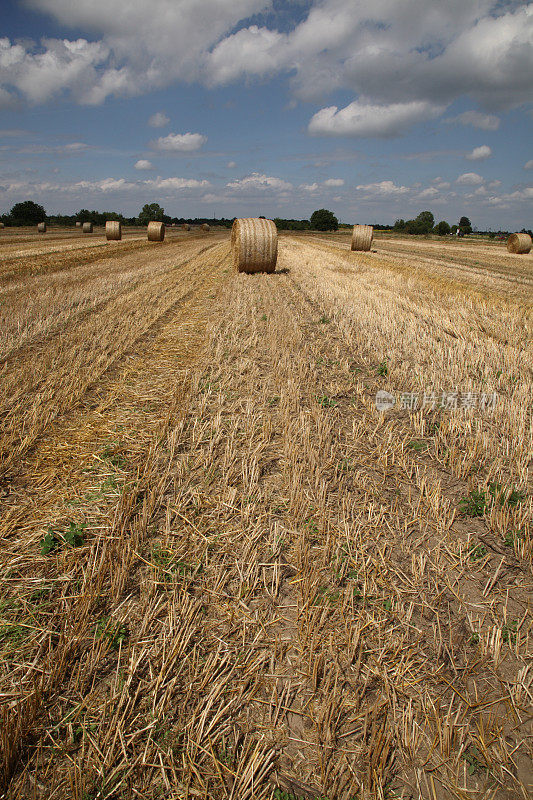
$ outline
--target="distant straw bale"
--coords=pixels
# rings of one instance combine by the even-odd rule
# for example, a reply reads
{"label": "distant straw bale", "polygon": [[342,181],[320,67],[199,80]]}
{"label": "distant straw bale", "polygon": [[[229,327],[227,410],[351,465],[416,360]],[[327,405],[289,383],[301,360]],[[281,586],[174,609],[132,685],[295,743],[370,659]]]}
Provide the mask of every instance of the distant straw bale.
{"label": "distant straw bale", "polygon": [[156,221],[151,221],[148,225],[147,234],[148,240],[154,242],[160,242],[164,240],[165,236],[165,227],[164,223]]}
{"label": "distant straw bale", "polygon": [[80,221],[76,221],[76,227],[82,227],[82,222]]}
{"label": "distant straw bale", "polygon": [[91,222],[84,222],[82,228],[83,233],[93,233],[93,223]]}
{"label": "distant straw bale", "polygon": [[183,224],[182,225],[182,229],[186,231],[190,231],[191,230],[191,226],[189,224],[185,223]]}
{"label": "distant straw bale", "polygon": [[512,253],[519,254],[527,254],[531,251],[532,245],[532,239],[530,235],[526,233],[515,233],[510,235],[507,241],[507,250]]}
{"label": "distant straw bale", "polygon": [[205,223],[204,222],[201,226],[201,229],[206,232],[210,231],[210,227],[209,224]]}
{"label": "distant straw bale", "polygon": [[351,251],[370,251],[373,238],[373,227],[366,225],[355,225],[353,229],[351,247]]}
{"label": "distant straw bale", "polygon": [[38,233],[46,233],[47,227],[45,222],[39,222],[37,226]]}
{"label": "distant straw bale", "polygon": [[106,239],[114,241],[121,240],[122,238],[122,226],[120,221],[107,221],[105,227]]}
{"label": "distant straw bale", "polygon": [[261,218],[244,218],[235,220],[232,227],[231,242],[234,264],[238,272],[251,273],[265,272],[273,274],[276,268],[278,244],[277,228],[273,221]]}

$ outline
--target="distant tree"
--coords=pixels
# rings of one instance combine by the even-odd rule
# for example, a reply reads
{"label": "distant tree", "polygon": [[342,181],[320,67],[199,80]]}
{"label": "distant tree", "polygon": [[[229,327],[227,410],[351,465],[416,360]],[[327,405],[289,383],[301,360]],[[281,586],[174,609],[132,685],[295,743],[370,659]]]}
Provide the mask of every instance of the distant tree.
{"label": "distant tree", "polygon": [[139,215],[139,224],[146,225],[152,221],[163,221],[165,216],[164,209],[157,203],[153,203],[149,204],[145,204]]}
{"label": "distant tree", "polygon": [[44,207],[30,200],[15,204],[11,209],[10,214],[12,224],[17,226],[38,224],[37,223],[45,221],[47,216]]}
{"label": "distant tree", "polygon": [[462,216],[459,221],[459,228],[464,234],[468,234],[472,233],[472,228],[471,223],[468,217]]}
{"label": "distant tree", "polygon": [[326,209],[320,209],[315,211],[314,211],[310,218],[311,228],[322,231],[334,230],[334,231],[338,230],[338,220],[332,212]]}
{"label": "distant tree", "polygon": [[396,219],[396,220],[393,227],[394,230],[401,231],[405,230],[406,224],[404,219],[400,218],[401,219]]}
{"label": "distant tree", "polygon": [[456,235],[458,229],[458,225],[454,224],[451,227],[451,233],[454,235]]}
{"label": "distant tree", "polygon": [[434,232],[441,236],[449,235],[451,231],[450,225],[446,221],[442,220],[434,227]]}
{"label": "distant tree", "polygon": [[418,225],[422,232],[427,234],[432,230],[435,224],[433,213],[429,211],[422,211],[417,217],[415,221]]}

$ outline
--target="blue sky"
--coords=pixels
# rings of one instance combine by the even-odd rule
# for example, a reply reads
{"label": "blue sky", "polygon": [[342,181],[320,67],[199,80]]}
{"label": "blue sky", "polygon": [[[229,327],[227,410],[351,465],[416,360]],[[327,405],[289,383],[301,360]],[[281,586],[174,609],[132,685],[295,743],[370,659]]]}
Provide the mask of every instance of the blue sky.
{"label": "blue sky", "polygon": [[5,212],[17,201],[32,198],[51,212],[71,213],[82,207],[136,214],[145,202],[159,202],[171,216],[276,216],[306,218],[319,207],[331,208],[343,222],[393,222],[397,217],[410,218],[426,208],[452,223],[465,213],[477,227],[517,229],[533,227],[533,4],[503,0],[376,0],[372,3],[354,0],[150,0],[3,0],[0,36],[0,212]]}

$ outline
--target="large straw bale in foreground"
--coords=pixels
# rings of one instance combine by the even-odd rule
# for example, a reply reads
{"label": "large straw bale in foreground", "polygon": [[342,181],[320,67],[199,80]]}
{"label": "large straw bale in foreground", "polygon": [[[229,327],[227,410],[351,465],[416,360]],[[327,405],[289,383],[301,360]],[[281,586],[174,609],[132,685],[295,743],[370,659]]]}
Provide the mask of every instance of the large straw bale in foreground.
{"label": "large straw bale in foreground", "polygon": [[201,226],[201,229],[206,232],[210,231],[210,227],[209,224],[205,223],[204,222]]}
{"label": "large straw bale in foreground", "polygon": [[163,241],[165,237],[165,227],[164,223],[156,221],[152,221],[148,223],[147,236],[149,241],[158,242]]}
{"label": "large straw bale in foreground", "polygon": [[120,221],[107,221],[105,227],[106,239],[114,241],[121,240],[122,238],[122,226]]}
{"label": "large straw bale in foreground", "polygon": [[83,233],[93,233],[93,223],[91,222],[84,222],[82,228]]}
{"label": "large straw bale in foreground", "polygon": [[244,218],[235,220],[232,227],[231,242],[234,264],[238,272],[253,273],[264,272],[273,273],[276,267],[278,243],[277,229],[273,221],[260,218]]}
{"label": "large straw bale in foreground", "polygon": [[37,227],[38,233],[46,233],[47,228],[46,223],[42,222],[40,223],[38,223]]}
{"label": "large straw bale in foreground", "polygon": [[510,235],[507,241],[507,248],[509,252],[517,254],[527,254],[531,251],[532,245],[532,240],[530,235],[526,233],[515,233]]}
{"label": "large straw bale in foreground", "polygon": [[355,225],[353,229],[351,247],[351,251],[370,251],[373,238],[373,227],[368,225]]}

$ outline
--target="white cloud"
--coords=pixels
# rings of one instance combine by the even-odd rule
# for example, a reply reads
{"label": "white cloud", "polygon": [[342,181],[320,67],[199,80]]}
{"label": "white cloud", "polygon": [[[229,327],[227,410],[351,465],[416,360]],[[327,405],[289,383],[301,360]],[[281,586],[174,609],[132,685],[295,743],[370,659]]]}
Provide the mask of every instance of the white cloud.
{"label": "white cloud", "polygon": [[405,186],[398,186],[393,183],[393,181],[387,180],[382,180],[384,181],[361,185],[356,186],[356,189],[367,193],[373,195],[385,197],[391,197],[408,194],[411,190]]}
{"label": "white cloud", "polygon": [[287,191],[293,188],[292,184],[279,178],[255,172],[245,178],[227,183],[227,188],[238,191],[263,191],[271,189],[278,191]]}
{"label": "white cloud", "polygon": [[206,180],[188,179],[176,177],[164,178],[158,176],[157,178],[143,181],[143,184],[149,188],[164,191],[171,191],[189,189],[206,188],[210,186],[210,182]]}
{"label": "white cloud", "polygon": [[467,173],[464,173],[457,178],[456,181],[457,184],[469,186],[476,186],[481,184],[485,181],[479,174],[471,172]]}
{"label": "white cloud", "polygon": [[108,178],[97,181],[80,181],[73,184],[70,188],[74,190],[81,189],[91,192],[100,192],[107,193],[128,190],[136,188],[136,184],[127,181],[123,178],[117,179],[111,178]]}
{"label": "white cloud", "polygon": [[469,153],[464,157],[468,160],[484,160],[491,156],[492,152],[491,148],[486,145],[482,145],[475,148]]}
{"label": "white cloud", "polygon": [[152,164],[149,160],[141,159],[134,164],[135,169],[140,170],[148,170],[153,168]]}
{"label": "white cloud", "polygon": [[451,184],[447,181],[446,181],[441,177],[439,176],[432,180],[432,182],[435,186],[436,188],[440,190],[444,190],[449,189]]}
{"label": "white cloud", "polygon": [[364,137],[387,137],[396,136],[404,132],[415,123],[431,119],[442,113],[443,108],[424,101],[414,101],[407,103],[395,103],[388,105],[374,105],[358,101],[355,101],[344,108],[339,110],[337,106],[323,108],[312,117],[308,127],[309,133],[317,135]]}
{"label": "white cloud", "polygon": [[533,169],[533,160],[528,160],[524,165],[524,169]]}
{"label": "white cloud", "polygon": [[488,188],[493,189],[499,187],[501,184],[501,180],[494,180],[488,183]]}
{"label": "white cloud", "polygon": [[303,191],[311,194],[317,192],[319,188],[319,184],[315,182],[316,183],[308,184],[301,184],[299,188]]}
{"label": "white cloud", "polygon": [[447,123],[459,123],[463,125],[469,125],[484,130],[497,130],[500,124],[500,120],[498,116],[487,114],[473,110],[464,112],[455,117],[442,120]]}
{"label": "white cloud", "polygon": [[207,142],[207,137],[198,133],[191,133],[179,134],[171,133],[165,137],[161,137],[151,144],[153,149],[168,153],[191,152],[198,150]]}
{"label": "white cloud", "polygon": [[434,187],[428,187],[417,194],[416,197],[417,200],[433,199],[439,195],[438,189]]}
{"label": "white cloud", "polygon": [[337,187],[344,186],[345,182],[343,179],[339,179],[331,178],[324,181],[323,184],[326,187]]}
{"label": "white cloud", "polygon": [[236,168],[237,164],[235,163],[237,162],[231,161],[227,163],[227,168],[232,169]]}
{"label": "white cloud", "polygon": [[155,128],[165,127],[171,121],[164,112],[156,112],[150,117],[148,121],[148,125]]}

